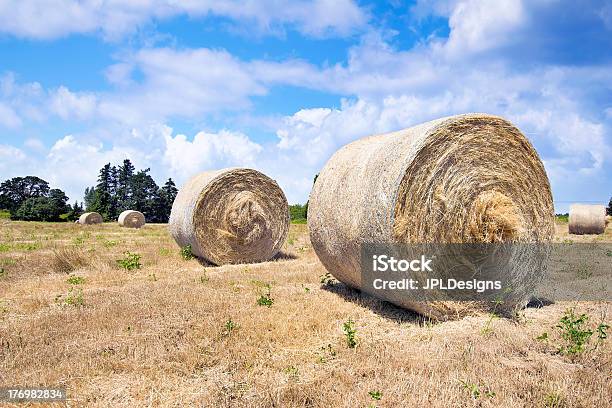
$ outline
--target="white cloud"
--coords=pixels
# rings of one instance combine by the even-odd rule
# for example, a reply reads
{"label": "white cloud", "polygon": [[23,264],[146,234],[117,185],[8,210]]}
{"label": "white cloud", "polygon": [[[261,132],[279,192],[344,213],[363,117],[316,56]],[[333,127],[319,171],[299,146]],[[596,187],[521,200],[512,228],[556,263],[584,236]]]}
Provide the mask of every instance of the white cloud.
{"label": "white cloud", "polygon": [[19,172],[23,165],[26,164],[27,156],[22,150],[13,146],[0,144],[0,173],[2,176],[0,182],[6,178],[18,176],[23,176],[23,174]]}
{"label": "white cloud", "polygon": [[16,128],[20,126],[22,122],[19,117],[12,108],[5,103],[0,102],[0,124],[9,128]]}
{"label": "white cloud", "polygon": [[82,94],[74,93],[63,86],[61,86],[52,94],[50,104],[52,112],[57,114],[63,119],[68,119],[72,117],[75,117],[79,119],[86,119],[92,117],[96,109],[97,99],[94,95],[85,93]]}
{"label": "white cloud", "polygon": [[166,147],[164,155],[164,162],[169,166],[169,170],[177,179],[182,181],[199,172],[218,168],[238,166],[253,166],[259,153],[263,150],[262,146],[252,141],[245,134],[223,130],[217,133],[198,132],[190,142],[185,135],[180,134],[173,137],[167,132],[164,136]]}
{"label": "white cloud", "polygon": [[46,148],[44,144],[40,139],[36,138],[29,138],[25,140],[24,145],[26,147],[32,150],[37,151],[42,151]]}
{"label": "white cloud", "polygon": [[456,57],[467,52],[478,52],[493,48],[498,48],[503,46],[512,39],[511,33],[520,27],[525,20],[522,0],[497,0],[494,4],[486,0],[468,0],[457,3],[453,8],[449,18],[450,36],[444,47],[447,52]]}
{"label": "white cloud", "polygon": [[195,18],[211,15],[226,17],[233,20],[250,24],[251,28],[267,32],[279,30],[286,26],[293,27],[305,34],[318,36],[327,35],[349,35],[366,24],[368,19],[366,13],[352,0],[326,0],[304,1],[273,0],[251,1],[223,0],[181,1],[147,0],[109,0],[105,1],[91,0],[78,1],[72,0],[5,0],[0,3],[0,31],[19,37],[38,39],[53,39],[75,33],[87,34],[101,32],[107,39],[116,39],[126,34],[130,34],[149,23],[180,15],[186,15]]}
{"label": "white cloud", "polygon": [[[246,107],[250,104],[249,97],[255,95],[262,95],[268,90],[250,75],[244,63],[222,50],[199,49],[179,50],[167,48],[143,49],[118,64],[120,73],[111,70],[114,80],[127,85],[119,91],[105,96],[99,103],[100,115],[127,123],[139,123],[151,119],[162,120],[168,117],[195,117],[207,112],[232,111]],[[134,72],[142,73],[142,80],[136,82],[130,78]]]}

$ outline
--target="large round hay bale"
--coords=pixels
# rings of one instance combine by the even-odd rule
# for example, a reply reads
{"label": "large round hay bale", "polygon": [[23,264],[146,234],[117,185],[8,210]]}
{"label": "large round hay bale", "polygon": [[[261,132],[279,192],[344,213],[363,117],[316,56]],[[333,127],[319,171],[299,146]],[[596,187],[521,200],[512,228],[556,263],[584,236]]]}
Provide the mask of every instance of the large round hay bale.
{"label": "large round hay bale", "polygon": [[83,225],[87,225],[98,224],[103,222],[103,218],[102,217],[99,213],[95,212],[89,212],[82,214],[79,218],[79,224]]}
{"label": "large round hay bale", "polygon": [[289,226],[289,217],[288,204],[283,192],[275,181],[256,170],[241,168],[231,168],[201,173],[189,180],[180,190],[173,204],[169,224],[169,231],[180,247],[191,245],[193,254],[216,265],[268,261],[278,253],[286,238]]}
{"label": "large round hay bale", "polygon": [[140,228],[145,225],[146,221],[145,220],[145,216],[141,212],[133,210],[126,210],[121,213],[118,219],[118,222],[121,227],[134,228]]}
{"label": "large round hay bale", "polygon": [[[322,263],[333,276],[351,287],[362,288],[361,244],[427,243],[550,242],[554,233],[554,211],[549,181],[542,163],[533,147],[520,131],[504,118],[483,114],[466,114],[436,120],[392,133],[367,137],[348,144],[334,154],[318,176],[309,200],[308,223],[312,245]],[[412,298],[408,297],[396,304],[435,318],[457,311],[445,302],[433,303],[421,298]],[[514,308],[525,306],[531,295],[528,289],[516,293],[503,307]],[[542,278],[544,270],[525,271],[536,281]]]}
{"label": "large round hay bale", "polygon": [[569,212],[569,233],[578,235],[589,234],[601,234],[605,231],[606,225],[606,209],[604,205],[571,204]]}

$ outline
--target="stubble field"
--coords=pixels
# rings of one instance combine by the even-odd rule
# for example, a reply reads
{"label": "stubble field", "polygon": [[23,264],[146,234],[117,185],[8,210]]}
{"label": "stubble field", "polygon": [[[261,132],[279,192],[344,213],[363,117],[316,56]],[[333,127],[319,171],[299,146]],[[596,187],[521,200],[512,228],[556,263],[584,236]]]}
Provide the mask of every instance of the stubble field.
{"label": "stubble field", "polygon": [[[597,325],[610,321],[611,303],[563,302],[527,309],[513,320],[483,314],[438,324],[367,296],[328,279],[309,242],[306,225],[292,225],[283,256],[270,263],[214,267],[183,259],[164,225],[148,225],[140,230],[123,229],[114,224],[83,226],[73,225],[0,221],[0,386],[65,386],[70,406],[211,406],[262,407],[308,406],[321,407],[415,406],[604,407],[612,400],[610,339],[598,340]],[[567,353],[573,342],[558,324],[569,308],[590,318],[579,329],[593,332],[582,351]],[[567,224],[557,224],[557,240],[575,239],[567,234]],[[140,256],[123,266],[142,266],[129,270],[119,265],[117,260],[128,259],[126,252]],[[351,346],[344,324],[353,321],[355,348]],[[598,241],[612,242],[611,226]]]}

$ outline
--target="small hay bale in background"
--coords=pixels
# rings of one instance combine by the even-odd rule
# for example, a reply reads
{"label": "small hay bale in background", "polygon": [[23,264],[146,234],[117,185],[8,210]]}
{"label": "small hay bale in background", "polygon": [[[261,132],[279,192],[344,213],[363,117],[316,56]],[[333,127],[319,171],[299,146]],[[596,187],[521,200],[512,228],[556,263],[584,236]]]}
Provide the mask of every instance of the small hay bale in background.
{"label": "small hay bale in background", "polygon": [[138,229],[145,225],[146,222],[144,214],[138,211],[132,210],[126,210],[121,213],[118,219],[118,222],[121,227],[134,228]]}
{"label": "small hay bale in background", "polygon": [[[307,219],[312,245],[321,262],[332,275],[349,286],[360,289],[362,284],[361,257],[361,244],[428,243],[549,242],[554,235],[554,210],[549,181],[542,163],[533,147],[519,130],[503,118],[484,114],[466,114],[436,120],[395,132],[367,137],[348,144],[334,154],[319,174],[310,197]],[[431,302],[410,292],[397,304],[434,318],[443,318],[456,312],[462,305],[449,306],[449,302]],[[525,276],[537,283],[546,271],[531,267],[528,262],[512,270],[510,279],[523,281]],[[512,292],[502,307],[509,311],[526,305],[532,293],[524,284],[525,288]],[[537,256],[526,254],[526,260],[538,264]]]}
{"label": "small hay bale in background", "polygon": [[173,204],[169,224],[169,231],[180,247],[191,245],[192,253],[196,256],[217,265],[267,261],[279,252],[287,236],[289,225],[289,213],[288,204],[283,192],[275,181],[258,171],[242,168],[231,168],[201,173],[189,180],[180,190]]}
{"label": "small hay bale in background", "polygon": [[605,231],[606,225],[606,210],[604,205],[571,204],[569,212],[569,233],[578,235],[589,234],[601,234]]}
{"label": "small hay bale in background", "polygon": [[89,225],[103,223],[103,219],[101,215],[99,213],[95,212],[90,212],[82,214],[79,218],[79,224],[84,225]]}

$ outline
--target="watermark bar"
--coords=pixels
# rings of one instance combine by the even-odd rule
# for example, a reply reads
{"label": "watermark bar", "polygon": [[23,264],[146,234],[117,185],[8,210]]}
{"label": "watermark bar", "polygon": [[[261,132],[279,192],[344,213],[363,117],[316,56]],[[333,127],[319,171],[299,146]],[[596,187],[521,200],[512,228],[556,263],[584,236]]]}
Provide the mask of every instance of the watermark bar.
{"label": "watermark bar", "polygon": [[44,388],[46,387],[22,387],[16,386],[14,387],[4,387],[0,388],[0,401],[3,401],[13,403],[38,402],[45,402],[66,401],[66,389],[62,387]]}
{"label": "watermark bar", "polygon": [[553,301],[612,301],[612,243],[565,243],[543,244],[515,243],[487,244],[363,244],[361,251],[361,289],[377,297],[396,303],[431,301],[501,302],[528,297],[533,294],[535,298]]}

